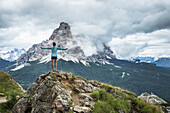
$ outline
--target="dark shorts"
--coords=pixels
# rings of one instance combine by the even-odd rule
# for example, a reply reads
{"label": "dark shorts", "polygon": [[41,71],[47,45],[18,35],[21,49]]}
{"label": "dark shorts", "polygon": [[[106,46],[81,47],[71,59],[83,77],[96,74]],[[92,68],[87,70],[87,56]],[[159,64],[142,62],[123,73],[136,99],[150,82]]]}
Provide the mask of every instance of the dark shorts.
{"label": "dark shorts", "polygon": [[57,59],[57,57],[52,56],[51,59]]}

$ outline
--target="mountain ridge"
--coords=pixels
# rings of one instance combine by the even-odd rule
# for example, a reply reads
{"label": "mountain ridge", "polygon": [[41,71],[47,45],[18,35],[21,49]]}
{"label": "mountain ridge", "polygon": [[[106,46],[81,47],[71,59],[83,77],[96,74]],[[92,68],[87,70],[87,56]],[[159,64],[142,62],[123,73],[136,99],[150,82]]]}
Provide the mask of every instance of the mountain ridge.
{"label": "mountain ridge", "polygon": [[20,49],[15,48],[12,50],[4,53],[0,53],[0,57],[5,60],[10,61],[10,62],[13,61],[17,60],[20,56],[26,52],[26,50],[24,48]]}
{"label": "mountain ridge", "polygon": [[137,63],[142,62],[155,64],[156,66],[161,67],[169,68],[170,66],[170,58],[168,57],[162,57],[158,58],[152,57],[139,57],[135,58],[127,61],[131,61]]}

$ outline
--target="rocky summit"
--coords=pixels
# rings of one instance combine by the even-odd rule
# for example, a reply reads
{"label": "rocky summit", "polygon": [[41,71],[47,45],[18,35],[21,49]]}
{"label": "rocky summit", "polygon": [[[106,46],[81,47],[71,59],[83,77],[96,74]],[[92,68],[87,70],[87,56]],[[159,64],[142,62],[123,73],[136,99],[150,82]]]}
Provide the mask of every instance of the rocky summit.
{"label": "rocky summit", "polygon": [[161,113],[160,108],[157,107],[157,106],[150,103],[146,102],[141,98],[139,98],[133,93],[123,89],[106,84],[93,80],[85,80],[84,78],[76,76],[71,73],[62,72],[56,71],[51,71],[47,73],[40,76],[27,90],[27,91],[22,97],[15,105],[12,110],[12,113],[94,113],[112,112],[125,113],[131,112],[136,113]]}

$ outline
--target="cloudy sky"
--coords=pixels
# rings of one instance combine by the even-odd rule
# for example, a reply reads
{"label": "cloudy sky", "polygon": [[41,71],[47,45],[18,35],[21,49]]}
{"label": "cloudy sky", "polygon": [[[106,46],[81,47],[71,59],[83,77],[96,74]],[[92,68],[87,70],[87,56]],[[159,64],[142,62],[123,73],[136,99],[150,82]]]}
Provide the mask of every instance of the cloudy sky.
{"label": "cloudy sky", "polygon": [[4,51],[8,51],[14,48],[23,48],[27,49],[33,45],[31,44],[39,43],[49,38],[52,33],[54,29],[58,27],[60,22],[66,22],[70,25],[73,36],[78,34],[82,34],[88,37],[87,39],[90,43],[95,40],[100,40],[109,45],[116,55],[120,58],[127,58],[139,56],[167,57],[170,57],[170,4],[169,0],[104,0],[0,0],[0,52]]}

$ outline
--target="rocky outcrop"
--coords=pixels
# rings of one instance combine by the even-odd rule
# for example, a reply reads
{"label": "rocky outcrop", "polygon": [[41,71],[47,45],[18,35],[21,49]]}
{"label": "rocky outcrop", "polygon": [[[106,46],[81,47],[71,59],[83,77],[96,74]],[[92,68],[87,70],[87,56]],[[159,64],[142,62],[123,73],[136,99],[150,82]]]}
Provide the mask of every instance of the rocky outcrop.
{"label": "rocky outcrop", "polygon": [[166,101],[160,98],[156,95],[152,93],[150,94],[146,92],[144,93],[142,93],[139,97],[143,98],[144,99],[148,102],[152,103],[153,104],[161,104],[168,103]]}
{"label": "rocky outcrop", "polygon": [[138,97],[142,98],[147,102],[152,103],[152,104],[161,106],[162,111],[166,113],[170,113],[170,107],[168,103],[164,100],[156,95],[152,93],[150,94],[146,92],[144,93],[143,93]]}
{"label": "rocky outcrop", "polygon": [[80,77],[76,77],[70,73],[64,73],[56,71],[54,72],[50,72],[44,75],[42,75],[30,86],[25,94],[16,104],[12,109],[12,113],[62,113],[66,113],[70,111],[72,111],[80,113],[89,113],[93,110],[90,109],[94,106],[95,101],[94,103],[93,97],[92,99],[89,94],[100,89],[100,85],[95,83],[94,81],[87,81],[84,79]]}

